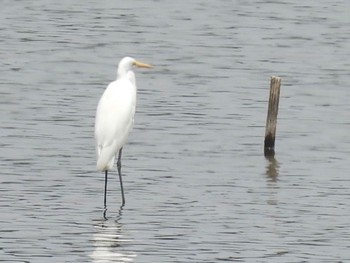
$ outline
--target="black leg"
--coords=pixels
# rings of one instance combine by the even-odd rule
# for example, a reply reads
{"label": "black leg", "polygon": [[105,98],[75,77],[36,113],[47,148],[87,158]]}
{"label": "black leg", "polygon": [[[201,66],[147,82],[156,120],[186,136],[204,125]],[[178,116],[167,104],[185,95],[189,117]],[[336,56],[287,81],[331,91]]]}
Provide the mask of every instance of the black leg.
{"label": "black leg", "polygon": [[105,219],[107,219],[106,216],[107,206],[106,206],[107,190],[107,180],[108,172],[106,169],[105,174],[105,183],[104,198],[104,211],[103,215]]}
{"label": "black leg", "polygon": [[119,151],[119,154],[117,164],[118,171],[120,183],[121,188],[122,200],[122,208],[125,204],[125,201],[124,192],[122,180],[121,169],[121,163],[122,147]]}

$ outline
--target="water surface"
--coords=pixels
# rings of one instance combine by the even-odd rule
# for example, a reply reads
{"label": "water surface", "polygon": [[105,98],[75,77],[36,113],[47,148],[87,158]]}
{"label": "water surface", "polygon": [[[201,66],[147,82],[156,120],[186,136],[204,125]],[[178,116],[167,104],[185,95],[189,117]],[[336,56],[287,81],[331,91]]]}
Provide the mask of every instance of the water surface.
{"label": "water surface", "polygon": [[[193,1],[184,3],[171,1],[129,1],[125,3],[89,0],[75,3],[68,1],[38,1],[34,3],[3,1],[1,12],[1,111],[0,262],[312,262],[346,262],[350,260],[349,218],[350,106],[349,76],[350,36],[349,4],[342,1],[321,1],[306,3],[291,1]],[[110,181],[108,200],[108,221],[102,218],[104,176],[96,171],[93,129],[96,104],[107,84],[115,79],[117,62],[126,54],[154,65],[153,70],[138,70],[136,74],[139,91],[135,127],[123,153],[123,167],[126,204],[121,210],[119,184],[115,171]],[[262,148],[267,107],[269,80],[272,75],[279,75],[282,79],[275,159],[265,159]]]}

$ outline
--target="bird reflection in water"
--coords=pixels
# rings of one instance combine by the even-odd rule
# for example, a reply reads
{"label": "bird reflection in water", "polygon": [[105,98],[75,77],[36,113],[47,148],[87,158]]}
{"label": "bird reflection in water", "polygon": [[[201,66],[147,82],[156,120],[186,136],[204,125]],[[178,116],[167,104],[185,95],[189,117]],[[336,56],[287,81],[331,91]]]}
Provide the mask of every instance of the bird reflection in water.
{"label": "bird reflection in water", "polygon": [[95,229],[97,231],[93,234],[93,238],[95,249],[90,256],[93,260],[93,262],[99,263],[103,263],[122,262],[120,263],[129,262],[133,262],[137,254],[126,252],[125,253],[122,249],[124,243],[129,241],[123,235],[122,226],[123,225],[119,222],[121,218],[121,209],[119,215],[116,220],[108,220],[98,221],[95,225]]}

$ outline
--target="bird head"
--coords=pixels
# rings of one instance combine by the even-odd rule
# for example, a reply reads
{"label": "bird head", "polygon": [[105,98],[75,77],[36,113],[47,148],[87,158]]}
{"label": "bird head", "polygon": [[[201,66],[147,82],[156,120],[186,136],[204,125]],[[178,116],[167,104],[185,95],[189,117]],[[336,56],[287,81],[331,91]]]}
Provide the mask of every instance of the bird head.
{"label": "bird head", "polygon": [[148,64],[138,61],[131,57],[125,57],[119,62],[118,69],[118,76],[122,76],[127,74],[127,72],[131,70],[133,67],[144,68],[152,68],[152,66]]}

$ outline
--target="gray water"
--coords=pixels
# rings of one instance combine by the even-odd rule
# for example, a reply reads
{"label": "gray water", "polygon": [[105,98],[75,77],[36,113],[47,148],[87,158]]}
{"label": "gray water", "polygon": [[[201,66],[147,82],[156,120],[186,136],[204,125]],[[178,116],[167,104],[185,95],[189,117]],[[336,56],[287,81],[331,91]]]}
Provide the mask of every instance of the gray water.
{"label": "gray water", "polygon": [[[350,262],[350,102],[350,30],[349,1],[224,1],[96,1],[5,1],[1,2],[0,30],[1,34],[0,87],[1,126],[0,181],[0,262],[275,262]],[[116,171],[110,174],[108,202],[108,221],[102,219],[104,175],[96,171],[93,129],[96,105],[107,84],[116,78],[116,64],[125,54],[154,65],[153,70],[136,70],[139,91],[135,126],[123,153],[124,188],[126,192],[126,205],[120,210],[120,190]],[[282,79],[275,158],[268,160],[262,155],[270,77],[278,74]]]}

